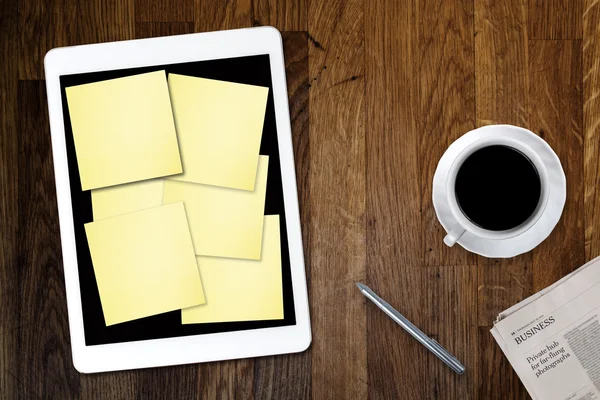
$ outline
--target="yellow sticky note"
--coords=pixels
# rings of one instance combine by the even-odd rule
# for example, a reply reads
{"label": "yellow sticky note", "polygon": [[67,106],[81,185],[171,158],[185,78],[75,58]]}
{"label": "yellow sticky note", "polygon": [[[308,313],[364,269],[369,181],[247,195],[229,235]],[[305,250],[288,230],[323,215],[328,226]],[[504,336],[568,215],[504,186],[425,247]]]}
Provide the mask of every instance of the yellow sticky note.
{"label": "yellow sticky note", "polygon": [[180,201],[184,202],[193,242],[197,255],[251,259],[260,259],[268,166],[268,156],[260,156],[255,188],[253,192],[213,186],[170,180],[165,180],[163,204]]}
{"label": "yellow sticky note", "polygon": [[164,182],[163,178],[144,181],[92,190],[91,195],[93,215],[95,221],[140,210],[161,206],[162,204]]}
{"label": "yellow sticky note", "polygon": [[171,179],[254,191],[256,169],[258,160],[268,93],[269,88],[173,74],[169,74],[168,81],[181,151],[184,173]]}
{"label": "yellow sticky note", "polygon": [[106,324],[111,325],[204,303],[205,299],[199,272],[197,266],[183,204],[176,203],[168,205],[127,214],[85,224],[86,233]]}
{"label": "yellow sticky note", "polygon": [[86,190],[116,185],[181,173],[182,168],[165,71],[153,72],[65,88],[82,188]]}
{"label": "yellow sticky note", "polygon": [[210,257],[197,257],[198,265],[204,284],[207,303],[199,306],[188,308],[182,310],[182,324],[241,321],[283,319],[282,267],[281,262],[279,215],[264,216],[264,232],[262,256],[260,261],[230,259]]}

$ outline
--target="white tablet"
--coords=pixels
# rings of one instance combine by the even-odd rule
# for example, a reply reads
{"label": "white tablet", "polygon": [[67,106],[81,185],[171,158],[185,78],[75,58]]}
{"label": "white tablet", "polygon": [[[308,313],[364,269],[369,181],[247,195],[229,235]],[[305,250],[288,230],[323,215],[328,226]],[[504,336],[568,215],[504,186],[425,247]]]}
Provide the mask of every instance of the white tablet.
{"label": "white tablet", "polygon": [[[281,35],[274,27],[254,28],[108,43],[53,49],[44,57],[63,258],[73,360],[76,369],[84,373],[141,368],[261,356],[304,351],[310,345],[311,339],[307,293],[286,84]],[[67,101],[66,88],[147,73],[164,70],[166,77],[172,74],[260,86],[269,88],[259,154],[269,156],[269,163],[264,215],[279,215],[283,312],[282,318],[274,319],[183,324],[180,309],[116,324],[106,325],[84,225],[93,221],[91,191],[82,189],[72,124]]]}

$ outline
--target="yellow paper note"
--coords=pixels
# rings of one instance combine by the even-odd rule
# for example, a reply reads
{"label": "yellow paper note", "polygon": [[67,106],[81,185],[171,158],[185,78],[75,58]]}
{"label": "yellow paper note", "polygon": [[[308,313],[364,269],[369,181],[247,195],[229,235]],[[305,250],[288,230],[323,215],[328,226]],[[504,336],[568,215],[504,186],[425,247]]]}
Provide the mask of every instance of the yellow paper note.
{"label": "yellow paper note", "polygon": [[132,182],[181,173],[182,169],[177,139],[165,72],[165,70],[65,88],[81,182],[83,190],[87,190]]}
{"label": "yellow paper note", "polygon": [[111,325],[204,303],[205,299],[184,209],[182,202],[131,213],[85,224],[86,233],[106,324]]}
{"label": "yellow paper note", "polygon": [[95,189],[91,191],[91,195],[93,215],[95,221],[140,210],[161,206],[162,204],[164,181],[163,179],[155,179],[99,189]]}
{"label": "yellow paper note", "polygon": [[204,284],[207,303],[199,306],[188,308],[182,310],[182,324],[241,321],[283,319],[283,299],[282,284],[280,234],[279,215],[272,215],[264,217],[264,231],[262,258],[258,261],[229,259],[210,257],[197,257],[198,265]]}
{"label": "yellow paper note", "polygon": [[254,191],[256,169],[259,153],[268,92],[268,88],[173,74],[169,74],[168,80],[183,163],[184,173],[171,179]]}
{"label": "yellow paper note", "polygon": [[264,211],[268,166],[268,156],[261,156],[259,162],[255,188],[253,192],[213,186],[170,180],[165,180],[163,204],[180,201],[184,202],[191,233],[195,249],[197,255],[251,259],[260,259]]}

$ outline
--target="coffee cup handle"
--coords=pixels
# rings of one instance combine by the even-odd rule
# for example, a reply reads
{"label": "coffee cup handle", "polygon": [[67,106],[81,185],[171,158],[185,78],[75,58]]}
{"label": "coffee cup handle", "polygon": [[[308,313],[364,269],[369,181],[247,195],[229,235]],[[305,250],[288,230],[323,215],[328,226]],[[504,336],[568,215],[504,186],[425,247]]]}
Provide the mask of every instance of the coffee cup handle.
{"label": "coffee cup handle", "polygon": [[459,224],[457,224],[450,230],[444,238],[443,240],[446,245],[450,247],[451,247],[459,240],[461,236],[465,233],[466,229]]}

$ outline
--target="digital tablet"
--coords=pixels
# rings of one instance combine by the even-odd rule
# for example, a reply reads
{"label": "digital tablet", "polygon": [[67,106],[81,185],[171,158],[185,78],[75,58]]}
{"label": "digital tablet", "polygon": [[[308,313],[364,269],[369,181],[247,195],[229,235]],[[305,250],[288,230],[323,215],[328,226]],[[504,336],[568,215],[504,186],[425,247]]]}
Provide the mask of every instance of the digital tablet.
{"label": "digital tablet", "polygon": [[[70,332],[74,367],[80,372],[89,373],[262,356],[303,351],[310,345],[311,337],[306,282],[281,34],[274,27],[253,28],[58,48],[49,51],[44,59],[54,164]],[[223,82],[235,84],[235,88],[261,87],[267,92],[259,148],[260,159],[268,159],[264,216],[277,216],[278,226],[279,246],[274,253],[280,255],[279,284],[275,285],[281,294],[280,313],[274,317],[215,320],[215,315],[200,323],[183,323],[181,310],[176,309],[139,318],[127,313],[129,304],[117,296],[108,319],[108,297],[120,271],[110,259],[99,260],[111,236],[112,223],[97,226],[97,209],[92,208],[92,192],[98,187],[116,185],[132,180],[142,180],[150,176],[136,175],[136,165],[106,165],[106,172],[96,164],[85,165],[95,156],[84,153],[84,144],[93,152],[102,149],[103,144],[87,138],[80,119],[93,114],[97,102],[102,100],[103,92],[90,91],[75,103],[76,88],[97,88],[89,85],[104,82],[132,82],[126,78],[158,75],[168,81],[170,76],[187,77],[181,88],[193,87],[189,82]],[[151,228],[150,214],[156,220],[181,211],[174,206],[161,213],[148,213],[128,220],[130,229],[143,229],[140,218]],[[168,172],[160,156],[147,166],[154,176],[180,172]],[[188,176],[188,164],[196,160],[193,148],[186,151],[183,173]],[[108,279],[99,272],[100,260],[113,270]],[[184,286],[174,289],[170,301],[177,301],[178,294],[191,289]],[[205,304],[211,304],[212,295],[204,280]],[[137,85],[143,91],[153,94],[149,80]],[[92,130],[104,126],[104,120],[98,119],[88,123]],[[252,172],[252,182],[259,182],[260,169]],[[143,299],[137,310],[154,305]],[[227,264],[227,258],[216,259],[215,265]],[[101,243],[91,235],[106,235]],[[177,119],[176,130],[181,130],[184,123]],[[200,239],[192,238],[197,251]],[[108,155],[118,157],[117,148]],[[147,115],[161,114],[158,108]],[[188,220],[191,208],[185,204]],[[181,168],[176,161],[171,168]],[[173,105],[173,88],[169,87]],[[214,93],[222,93],[219,85]],[[145,104],[145,94],[139,100]],[[165,150],[171,145],[163,143]]]}

